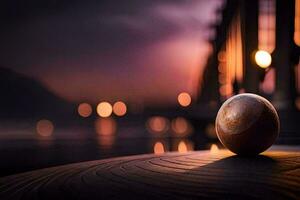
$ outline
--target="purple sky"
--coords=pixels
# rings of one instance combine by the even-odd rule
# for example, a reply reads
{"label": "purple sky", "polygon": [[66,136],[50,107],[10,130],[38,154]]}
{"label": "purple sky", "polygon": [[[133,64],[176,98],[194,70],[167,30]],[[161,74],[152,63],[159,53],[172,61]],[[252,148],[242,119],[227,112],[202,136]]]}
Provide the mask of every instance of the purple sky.
{"label": "purple sky", "polygon": [[43,1],[29,0],[25,3],[20,0],[5,0],[1,11],[3,16],[0,22],[4,31],[0,35],[0,65],[11,68],[39,79],[53,91],[57,94],[69,100],[78,102],[85,100],[92,102],[103,100],[114,101],[120,99],[128,101],[174,103],[179,92],[186,91],[195,94],[199,78],[205,64],[209,50],[209,44],[205,41],[213,32],[207,27],[216,20],[215,10],[222,4],[222,0],[135,0],[111,1],[47,0]]}

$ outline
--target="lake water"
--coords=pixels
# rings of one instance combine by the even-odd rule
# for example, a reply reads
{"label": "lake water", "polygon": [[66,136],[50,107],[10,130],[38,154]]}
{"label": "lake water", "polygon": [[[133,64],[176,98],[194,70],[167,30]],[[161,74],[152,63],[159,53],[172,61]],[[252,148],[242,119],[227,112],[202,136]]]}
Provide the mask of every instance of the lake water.
{"label": "lake water", "polygon": [[[36,127],[26,124],[19,124],[14,126],[10,125],[1,128],[0,133],[0,176],[2,176],[53,166],[85,161],[130,155],[153,153],[159,154],[170,151],[188,152],[186,151],[209,149],[214,141],[205,140],[200,137],[195,137],[198,133],[194,132],[187,135],[175,136],[167,132],[163,133],[149,133],[145,126],[134,124],[133,125],[123,124],[119,125],[115,133],[110,132],[111,125],[102,130],[102,134],[93,127],[89,126],[72,126],[60,128],[55,127],[51,134],[45,137],[37,133]],[[48,130],[46,126],[43,130]]]}

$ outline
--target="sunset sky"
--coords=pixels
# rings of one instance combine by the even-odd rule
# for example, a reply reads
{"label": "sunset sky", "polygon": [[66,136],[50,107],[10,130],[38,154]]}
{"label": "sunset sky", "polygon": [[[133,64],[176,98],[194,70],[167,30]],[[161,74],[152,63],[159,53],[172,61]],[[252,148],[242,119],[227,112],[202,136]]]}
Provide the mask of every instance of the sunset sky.
{"label": "sunset sky", "polygon": [[74,0],[42,0],[3,0],[0,7],[1,24],[0,43],[0,66],[11,68],[17,71],[40,80],[51,90],[60,96],[74,102],[86,101],[95,102],[102,100],[111,101],[121,99],[127,101],[138,101],[148,103],[174,103],[179,92],[185,91],[195,94],[200,75],[205,64],[210,47],[207,40],[213,33],[210,25],[218,19],[215,10],[222,5],[222,0],[127,0],[117,1],[109,0],[105,1],[95,0],[86,1]]}

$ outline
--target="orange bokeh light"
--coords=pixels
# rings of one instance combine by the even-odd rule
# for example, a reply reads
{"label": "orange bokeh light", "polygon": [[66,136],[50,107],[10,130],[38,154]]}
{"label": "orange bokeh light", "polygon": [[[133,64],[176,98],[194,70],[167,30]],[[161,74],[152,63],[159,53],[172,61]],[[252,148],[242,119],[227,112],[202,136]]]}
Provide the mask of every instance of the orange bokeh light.
{"label": "orange bokeh light", "polygon": [[103,149],[111,149],[115,143],[115,141],[116,137],[112,136],[107,136],[109,137],[103,136],[99,136],[97,139],[98,145]]}
{"label": "orange bokeh light", "polygon": [[153,147],[154,151],[154,154],[160,155],[158,154],[163,154],[165,151],[164,145],[160,142],[156,142],[154,145],[154,149]]}
{"label": "orange bokeh light", "polygon": [[300,0],[296,0],[295,3],[295,24],[294,31],[295,29],[294,34],[294,40],[296,45],[300,46]]}
{"label": "orange bokeh light", "polygon": [[111,118],[97,118],[95,122],[95,129],[98,135],[101,136],[113,136],[115,133],[117,129],[117,125],[115,120]]}
{"label": "orange bokeh light", "polygon": [[102,102],[98,104],[97,108],[97,112],[100,117],[109,117],[112,113],[113,110],[111,104],[107,102]]}
{"label": "orange bokeh light", "polygon": [[219,91],[221,95],[222,96],[228,97],[227,98],[231,96],[233,92],[233,88],[231,84],[223,84],[225,85],[221,85],[219,89]]}
{"label": "orange bokeh light", "polygon": [[183,141],[181,141],[178,145],[178,152],[180,153],[184,153],[188,152],[188,149],[187,144]]}
{"label": "orange bokeh light", "polygon": [[213,154],[217,154],[219,151],[219,149],[217,145],[216,144],[212,144],[210,148],[210,153]]}
{"label": "orange bokeh light", "polygon": [[160,116],[155,116],[153,117],[152,117],[147,120],[146,127],[150,133],[164,133],[168,130],[169,126],[169,122],[168,119]]}
{"label": "orange bokeh light", "polygon": [[50,137],[52,134],[54,130],[54,126],[52,122],[51,121],[46,119],[41,119],[43,120],[38,121],[36,125],[36,130],[38,134],[39,135],[43,137]]}
{"label": "orange bokeh light", "polygon": [[258,66],[262,68],[266,68],[270,66],[272,62],[272,58],[270,54],[266,51],[262,50],[260,50],[255,53],[255,60]]}
{"label": "orange bokeh light", "polygon": [[177,134],[179,136],[186,136],[186,135],[191,133],[192,131],[192,126],[190,124],[185,118],[181,117],[176,117],[178,118],[173,119],[171,125],[172,129],[176,135]]}
{"label": "orange bokeh light", "polygon": [[127,107],[125,103],[121,101],[117,101],[119,102],[114,103],[113,107],[113,111],[115,115],[119,116],[123,116],[125,115],[127,111]]}
{"label": "orange bokeh light", "polygon": [[218,57],[218,61],[221,62],[226,62],[226,52],[224,51],[220,51],[217,56]]}
{"label": "orange bokeh light", "polygon": [[191,99],[192,101],[190,94],[186,93],[187,92],[183,92],[179,94],[177,100],[178,98],[178,102],[181,106],[186,107],[190,105],[191,103]]}
{"label": "orange bokeh light", "polygon": [[90,104],[86,103],[81,103],[80,105],[79,103],[78,110],[78,114],[82,117],[89,117],[92,113],[92,108]]}

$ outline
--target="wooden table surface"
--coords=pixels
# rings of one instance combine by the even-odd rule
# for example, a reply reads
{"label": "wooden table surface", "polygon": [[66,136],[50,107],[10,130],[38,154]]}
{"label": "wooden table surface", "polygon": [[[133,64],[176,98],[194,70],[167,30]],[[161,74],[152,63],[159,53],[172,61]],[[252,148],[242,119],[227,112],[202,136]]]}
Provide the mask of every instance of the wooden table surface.
{"label": "wooden table surface", "polygon": [[300,199],[300,152],[296,150],[282,150],[270,150],[255,158],[244,158],[236,156],[225,150],[221,150],[213,153],[209,151],[196,151],[183,154],[177,153],[169,153],[158,155],[151,154],[116,158],[79,163],[43,169],[0,178],[0,199],[49,199],[53,200],[66,199],[187,199]]}

